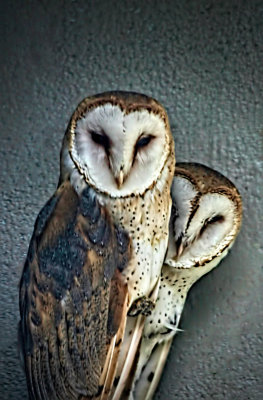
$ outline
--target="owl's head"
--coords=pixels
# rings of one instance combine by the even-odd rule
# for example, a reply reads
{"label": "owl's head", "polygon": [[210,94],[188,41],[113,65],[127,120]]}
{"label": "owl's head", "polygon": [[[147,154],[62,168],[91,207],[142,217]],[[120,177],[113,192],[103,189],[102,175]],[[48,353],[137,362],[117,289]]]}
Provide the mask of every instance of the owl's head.
{"label": "owl's head", "polygon": [[61,154],[61,171],[60,182],[70,178],[75,186],[80,186],[84,181],[98,191],[114,197],[124,197],[132,194],[137,195],[142,194],[157,181],[168,158],[173,152],[173,141],[167,115],[164,109],[156,100],[141,94],[126,92],[108,92],[84,99],[78,106],[71,119],[65,137]]}
{"label": "owl's head", "polygon": [[228,251],[234,242],[241,225],[242,213],[242,203],[240,195],[235,186],[225,177],[216,171],[197,163],[180,163],[176,165],[175,174],[171,189],[171,194],[173,202],[170,224],[170,229],[169,244],[166,259],[166,263],[171,266],[189,268],[195,266],[201,266]]}

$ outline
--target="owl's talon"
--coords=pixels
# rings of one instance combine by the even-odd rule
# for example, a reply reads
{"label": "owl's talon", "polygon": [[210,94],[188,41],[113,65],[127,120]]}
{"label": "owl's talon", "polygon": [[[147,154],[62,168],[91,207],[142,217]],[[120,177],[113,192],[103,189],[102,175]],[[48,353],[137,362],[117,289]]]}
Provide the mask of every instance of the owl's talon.
{"label": "owl's talon", "polygon": [[145,296],[143,296],[135,301],[132,305],[128,313],[129,316],[134,316],[134,317],[140,314],[147,316],[151,315],[151,313],[155,306],[155,303],[151,300]]}

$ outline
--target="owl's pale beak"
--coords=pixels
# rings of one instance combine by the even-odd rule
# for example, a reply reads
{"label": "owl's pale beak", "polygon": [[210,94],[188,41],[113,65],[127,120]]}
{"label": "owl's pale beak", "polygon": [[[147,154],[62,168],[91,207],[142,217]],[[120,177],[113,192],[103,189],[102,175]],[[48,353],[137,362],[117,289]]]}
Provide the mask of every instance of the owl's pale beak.
{"label": "owl's pale beak", "polygon": [[177,250],[177,258],[179,258],[182,254],[187,246],[187,242],[184,235],[182,234],[178,239],[176,244]]}
{"label": "owl's pale beak", "polygon": [[124,175],[123,170],[120,170],[119,174],[116,177],[115,175],[115,179],[118,189],[120,189],[123,184],[124,180]]}
{"label": "owl's pale beak", "polygon": [[112,157],[110,154],[109,158],[109,162],[110,166],[114,179],[116,183],[117,188],[119,189],[122,187],[125,180],[126,179],[125,168],[124,162],[116,162],[116,157]]}
{"label": "owl's pale beak", "polygon": [[182,242],[181,242],[178,248],[177,253],[177,257],[179,258],[183,252],[184,248],[184,246]]}
{"label": "owl's pale beak", "polygon": [[180,257],[184,251],[188,249],[190,245],[194,242],[195,238],[192,238],[190,241],[189,237],[185,236],[183,236],[180,240],[180,237],[177,243],[177,259],[180,258]]}

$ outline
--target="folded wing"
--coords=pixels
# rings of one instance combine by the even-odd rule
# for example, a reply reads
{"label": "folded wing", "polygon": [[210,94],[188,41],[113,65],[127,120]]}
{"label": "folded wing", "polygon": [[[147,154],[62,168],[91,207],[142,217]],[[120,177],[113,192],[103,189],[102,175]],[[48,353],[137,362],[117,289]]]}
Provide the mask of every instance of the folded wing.
{"label": "folded wing", "polygon": [[123,283],[121,272],[128,262],[130,255],[130,243],[126,233],[114,225],[106,211],[99,203],[89,187],[84,190],[80,196],[75,192],[70,183],[62,184],[40,213],[36,222],[20,284],[20,336],[30,399],[45,399],[52,400],[104,398],[110,390],[114,378],[117,360],[125,328],[127,311],[127,286]]}

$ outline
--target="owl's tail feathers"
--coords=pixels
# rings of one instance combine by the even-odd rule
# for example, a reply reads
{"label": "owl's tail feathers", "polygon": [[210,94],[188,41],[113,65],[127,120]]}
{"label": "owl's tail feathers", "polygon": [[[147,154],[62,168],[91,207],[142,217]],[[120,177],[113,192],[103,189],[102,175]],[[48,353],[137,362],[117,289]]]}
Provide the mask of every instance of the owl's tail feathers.
{"label": "owl's tail feathers", "polygon": [[[118,361],[116,377],[114,383],[114,387],[112,393],[112,400],[126,399],[130,392],[133,382],[135,376],[136,368],[138,361],[139,354],[139,350],[142,338],[146,315],[143,315],[142,313],[137,316],[132,316],[128,315],[127,320],[124,339]],[[159,278],[151,292],[148,300],[154,304],[156,300],[160,282]]]}
{"label": "owl's tail feathers", "polygon": [[99,398],[101,400],[105,400],[109,398],[109,394],[112,389],[113,383],[116,373],[117,365],[121,347],[123,340],[126,323],[126,319],[128,308],[128,294],[127,292],[125,301],[123,302],[125,305],[122,310],[122,315],[120,319],[120,324],[118,330],[112,339],[109,347],[107,355],[102,374],[100,380],[100,387],[103,388]]}
{"label": "owl's tail feathers", "polygon": [[143,370],[141,375],[139,379],[135,384],[132,394],[130,395],[130,399],[143,400],[151,400],[156,390],[161,377],[164,366],[172,343],[173,337],[160,343],[156,344],[148,362]]}
{"label": "owl's tail feathers", "polygon": [[140,343],[144,326],[145,316],[140,315],[136,318],[132,317],[128,317],[126,329],[124,342],[121,351],[115,382],[116,387],[113,395],[112,400],[119,400],[123,395],[123,390],[124,390],[135,360]]}

